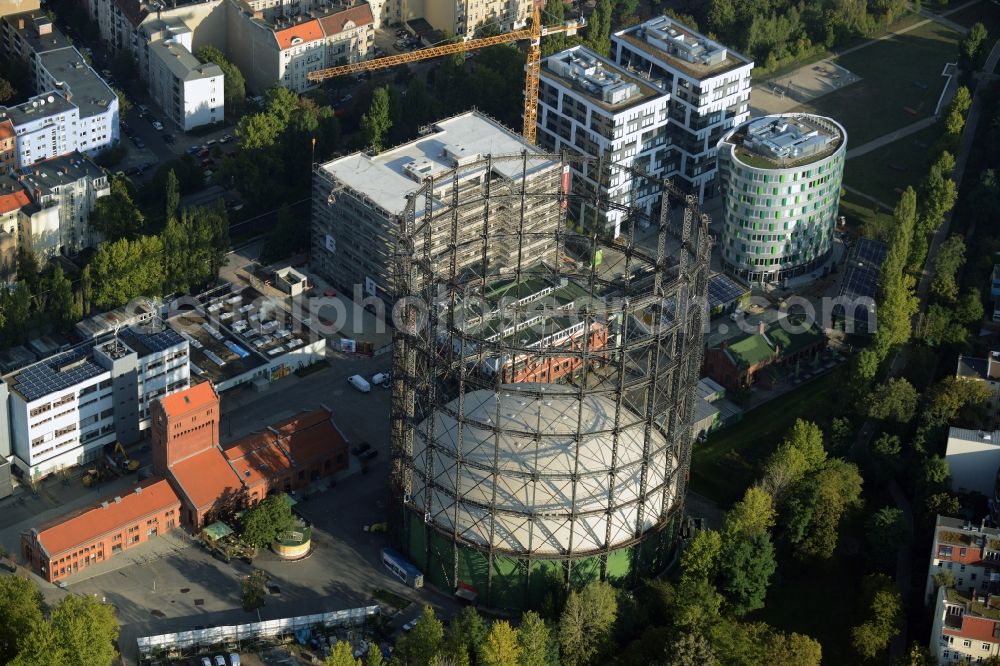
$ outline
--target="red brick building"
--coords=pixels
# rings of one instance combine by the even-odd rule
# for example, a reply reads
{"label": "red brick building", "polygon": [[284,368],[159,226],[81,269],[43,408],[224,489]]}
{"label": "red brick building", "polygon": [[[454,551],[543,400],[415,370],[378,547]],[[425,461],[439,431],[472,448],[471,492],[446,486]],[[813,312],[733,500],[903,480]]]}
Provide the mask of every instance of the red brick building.
{"label": "red brick building", "polygon": [[50,582],[57,581],[171,530],[179,525],[180,502],[167,480],[160,479],[145,482],[126,494],[107,498],[98,505],[60,519],[44,527],[31,529],[21,535],[21,554],[33,571]]}
{"label": "red brick building", "polygon": [[[574,373],[583,365],[583,359],[579,356],[530,356],[520,357],[513,363],[509,363],[504,366],[501,381],[505,383],[552,383],[567,375]],[[608,343],[608,326],[599,322],[593,322],[591,328],[588,349],[592,351],[603,349]],[[562,340],[551,341],[547,344],[554,347],[562,347],[579,352],[583,349],[583,334],[576,335],[568,335]]]}
{"label": "red brick building", "polygon": [[827,339],[823,332],[812,326],[799,330],[785,330],[780,324],[774,324],[767,330],[762,322],[757,332],[732,341],[724,341],[719,346],[707,349],[704,358],[703,374],[730,390],[736,391],[747,388],[761,380],[764,388],[771,388],[774,383],[772,376],[761,371],[769,368],[793,370],[801,364],[811,363],[826,346]]}
{"label": "red brick building", "polygon": [[22,534],[22,555],[34,570],[49,581],[59,580],[183,524],[191,533],[218,519],[265,498],[270,492],[299,490],[320,479],[348,468],[348,441],[332,421],[331,411],[324,409],[303,413],[238,441],[223,449],[219,443],[219,396],[207,381],[160,400],[152,408],[152,458],[157,478],[138,485],[131,494],[106,499],[100,505]]}

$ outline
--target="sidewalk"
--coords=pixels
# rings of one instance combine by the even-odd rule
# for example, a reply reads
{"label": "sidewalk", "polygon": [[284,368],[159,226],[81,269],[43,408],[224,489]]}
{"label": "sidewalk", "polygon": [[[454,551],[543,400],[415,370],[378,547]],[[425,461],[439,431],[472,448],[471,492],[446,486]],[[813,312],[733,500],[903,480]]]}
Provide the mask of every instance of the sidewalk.
{"label": "sidewalk", "polygon": [[907,136],[916,133],[933,125],[937,122],[937,117],[931,116],[904,127],[854,148],[847,149],[846,158],[848,160],[859,157]]}

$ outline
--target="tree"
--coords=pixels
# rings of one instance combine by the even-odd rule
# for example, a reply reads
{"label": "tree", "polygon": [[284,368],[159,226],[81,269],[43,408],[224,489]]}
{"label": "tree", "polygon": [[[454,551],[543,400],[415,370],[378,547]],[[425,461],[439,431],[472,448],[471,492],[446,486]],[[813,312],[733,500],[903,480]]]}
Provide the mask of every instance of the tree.
{"label": "tree", "polygon": [[887,569],[894,567],[898,550],[901,544],[905,543],[908,538],[908,531],[901,509],[885,505],[869,517],[866,523],[865,532],[868,545],[867,553],[878,569]]}
{"label": "tree", "polygon": [[960,411],[967,406],[980,404],[988,400],[991,394],[988,386],[984,382],[962,380],[949,375],[937,383],[927,392],[920,420],[924,424],[930,427],[942,427],[947,425],[957,417]]}
{"label": "tree", "polygon": [[345,641],[337,641],[333,646],[330,654],[324,662],[324,666],[361,666],[361,661],[355,658],[352,653],[351,644]]}
{"label": "tree", "polygon": [[383,141],[392,125],[389,110],[389,98],[388,87],[379,87],[373,93],[371,105],[367,113],[362,116],[361,126],[367,145],[376,152],[381,152],[383,148]]}
{"label": "tree", "polygon": [[7,79],[0,77],[0,104],[6,103],[17,96],[17,92],[12,84]]}
{"label": "tree", "polygon": [[489,628],[484,620],[474,607],[466,606],[452,621],[444,646],[444,652],[464,664],[470,663],[480,646],[484,644]]}
{"label": "tree", "polygon": [[48,295],[45,310],[47,315],[60,331],[69,330],[82,316],[82,308],[78,305],[73,292],[71,281],[65,276],[62,266],[59,262],[54,262],[46,282]]}
{"label": "tree", "polygon": [[70,663],[67,659],[66,649],[61,642],[61,637],[57,635],[52,626],[49,622],[41,621],[24,639],[22,649],[14,659],[6,663],[10,666],[47,666],[54,664]]}
{"label": "tree", "polygon": [[420,666],[433,663],[441,650],[444,633],[442,623],[436,617],[433,610],[429,606],[425,606],[422,613],[409,633],[398,643],[394,656],[394,661],[397,655],[400,657],[404,666]]}
{"label": "tree", "polygon": [[987,42],[988,36],[988,32],[984,24],[980,22],[976,22],[970,28],[968,34],[960,41],[960,57],[964,68],[971,70],[979,67],[982,59],[983,47]]}
{"label": "tree", "polygon": [[494,622],[479,650],[479,657],[478,662],[479,666],[519,666],[521,649],[518,640],[518,634],[505,619]]}
{"label": "tree", "polygon": [[720,663],[716,657],[710,641],[700,632],[685,632],[680,634],[669,643],[664,651],[665,666],[716,666]]}
{"label": "tree", "polygon": [[773,546],[767,532],[757,532],[741,539],[729,541],[720,562],[720,591],[724,593],[727,605],[734,615],[742,616],[752,611],[763,607],[768,585],[777,567]]}
{"label": "tree", "polygon": [[117,176],[112,178],[109,195],[97,199],[89,217],[89,224],[96,231],[102,234],[107,241],[114,241],[124,238],[132,238],[141,228],[144,221],[143,215],[133,201],[125,179]]}
{"label": "tree", "polygon": [[935,231],[942,223],[946,214],[952,209],[957,198],[957,186],[952,176],[955,166],[955,159],[949,151],[943,151],[936,162],[931,167],[923,185],[923,213],[921,220],[920,228],[923,233],[929,233]]}
{"label": "tree", "polygon": [[608,583],[601,581],[589,583],[579,594],[574,591],[569,594],[559,625],[559,640],[561,648],[561,662],[567,666],[583,666],[601,658],[610,646],[611,633],[617,614],[617,602],[614,590]]}
{"label": "tree", "polygon": [[50,622],[55,639],[65,652],[65,658],[60,663],[70,666],[110,666],[117,656],[116,643],[119,632],[119,626],[113,607],[99,601],[90,595],[66,595],[52,611]]}
{"label": "tree", "polygon": [[520,651],[518,666],[553,666],[550,656],[552,648],[552,638],[550,630],[542,618],[535,611],[528,611],[522,617],[521,623],[517,631],[517,638]]}
{"label": "tree", "polygon": [[262,254],[265,261],[271,262],[288,257],[294,253],[308,248],[309,242],[309,220],[305,218],[297,218],[293,216],[287,203],[282,203],[277,212],[275,225],[268,234]]}
{"label": "tree", "polygon": [[0,650],[0,663],[7,664],[26,647],[25,643],[32,631],[44,622],[41,609],[42,599],[40,591],[28,580],[17,576],[0,576]]}
{"label": "tree", "polygon": [[937,661],[928,648],[918,643],[911,643],[909,649],[901,659],[896,662],[895,666],[939,666]]}
{"label": "tree", "polygon": [[588,19],[588,24],[586,30],[586,44],[597,53],[604,56],[609,56],[611,47],[610,43],[612,6],[610,0],[597,0],[596,7]]}
{"label": "tree", "polygon": [[167,173],[165,187],[165,219],[169,221],[176,216],[178,210],[180,199],[179,186],[177,176],[172,168]]}
{"label": "tree", "polygon": [[938,253],[934,260],[933,277],[930,286],[931,293],[937,298],[948,303],[954,302],[958,295],[957,273],[965,261],[965,245],[964,238],[959,234],[953,234],[940,244]]}
{"label": "tree", "polygon": [[210,46],[205,46],[195,51],[195,56],[202,62],[212,62],[219,66],[224,76],[224,99],[225,113],[228,118],[242,117],[246,95],[245,80],[240,69],[227,60],[217,48]]}
{"label": "tree", "polygon": [[380,647],[373,641],[369,645],[368,650],[364,659],[364,666],[383,666],[384,662],[382,651]]}
{"label": "tree", "polygon": [[762,488],[758,486],[752,486],[746,490],[743,499],[735,503],[726,515],[724,524],[723,533],[727,542],[746,539],[758,534],[767,534],[774,525],[775,515],[772,497]]}
{"label": "tree", "polygon": [[868,619],[852,629],[852,643],[857,653],[865,660],[874,660],[887,649],[891,641],[899,632],[898,622],[902,616],[901,598],[890,579],[884,575],[868,576],[861,584],[865,591],[862,596],[865,600],[864,608]]}
{"label": "tree", "polygon": [[268,574],[262,570],[254,569],[249,575],[243,578],[242,583],[241,602],[244,611],[250,612],[258,609],[264,606],[267,592],[266,587],[268,580]]}
{"label": "tree", "polygon": [[240,141],[240,146],[247,151],[261,150],[274,146],[279,136],[284,129],[279,120],[267,113],[260,112],[243,116],[238,123],[235,132]]}
{"label": "tree", "polygon": [[[542,13],[543,21],[546,26],[559,26],[563,24],[565,20],[565,6],[562,0],[547,0]],[[542,51],[544,57],[558,52],[566,48],[566,38],[564,34],[560,33],[555,33],[546,37],[542,42]]]}
{"label": "tree", "polygon": [[900,423],[909,423],[915,415],[918,396],[915,388],[904,378],[891,378],[886,382],[877,386],[870,397],[868,415],[873,418]]}
{"label": "tree", "polygon": [[104,309],[111,309],[127,303],[134,298],[141,296],[153,297],[162,295],[163,277],[163,244],[158,236],[141,236],[133,241],[124,238],[114,242],[105,242],[100,245],[91,263],[93,274],[93,306]]}
{"label": "tree", "polygon": [[126,122],[126,117],[133,107],[132,103],[128,98],[123,91],[116,87],[111,87],[117,98],[118,102],[119,124],[123,126]]}
{"label": "tree", "polygon": [[287,497],[283,494],[275,494],[268,497],[245,511],[241,520],[241,539],[247,543],[257,547],[268,547],[282,533],[292,528],[295,523]]}
{"label": "tree", "polygon": [[797,419],[781,444],[770,457],[765,465],[762,487],[779,503],[788,490],[806,474],[822,465],[826,458],[821,429],[814,423]]}
{"label": "tree", "polygon": [[827,559],[832,556],[837,544],[841,521],[846,511],[861,506],[861,495],[862,479],[855,465],[836,459],[829,462],[820,470],[801,482],[793,496],[789,499],[786,509],[787,538],[793,546],[795,556],[803,560],[813,558]]}
{"label": "tree", "polygon": [[722,550],[722,537],[719,532],[708,529],[698,531],[684,549],[681,558],[681,570],[683,575],[703,578],[709,580],[714,579],[717,563]]}
{"label": "tree", "polygon": [[960,502],[958,498],[945,492],[939,492],[928,496],[925,502],[926,512],[932,519],[938,515],[954,517],[958,517],[960,510]]}

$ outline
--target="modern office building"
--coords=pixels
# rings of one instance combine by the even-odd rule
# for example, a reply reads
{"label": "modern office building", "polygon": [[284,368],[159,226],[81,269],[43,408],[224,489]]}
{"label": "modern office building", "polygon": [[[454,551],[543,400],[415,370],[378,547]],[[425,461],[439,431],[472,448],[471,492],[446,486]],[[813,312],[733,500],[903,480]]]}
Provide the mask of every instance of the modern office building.
{"label": "modern office building", "polygon": [[630,72],[645,78],[669,95],[669,148],[664,158],[664,175],[670,175],[678,185],[699,197],[699,201],[713,195],[717,172],[716,149],[719,140],[726,131],[748,119],[753,62],[744,56],[704,36],[669,17],[662,16],[612,34],[612,51],[615,61]]}
{"label": "modern office building", "polygon": [[847,132],[835,120],[810,114],[797,113],[762,117],[742,124],[725,135],[719,143],[720,183],[724,198],[724,224],[721,239],[721,252],[724,265],[734,274],[751,282],[770,283],[811,272],[821,266],[831,254],[847,145]]}
{"label": "modern office building", "polygon": [[213,63],[201,63],[191,52],[190,31],[185,31],[171,38],[154,42],[149,47],[149,91],[156,104],[163,110],[167,120],[185,131],[224,120],[224,75],[219,66]]}
{"label": "modern office building", "polygon": [[107,173],[88,158],[77,152],[34,164],[19,180],[26,189],[32,204],[22,208],[23,225],[20,241],[41,260],[60,254],[75,254],[100,242],[99,234],[90,228],[89,215],[98,199],[111,193]]}
{"label": "modern office building", "polygon": [[10,421],[10,433],[14,463],[27,478],[40,478],[58,470],[94,460],[102,456],[104,445],[118,441],[125,445],[134,442],[149,425],[150,403],[157,398],[187,388],[190,374],[187,340],[171,329],[163,327],[157,320],[120,331],[118,335],[76,347],[18,370],[4,377]]}
{"label": "modern office building", "polygon": [[[413,236],[418,245],[413,251],[432,260],[457,246],[455,271],[474,270],[489,274],[516,260],[526,263],[561,261],[554,238],[563,212],[559,197],[532,197],[531,192],[561,192],[562,165],[512,131],[474,110],[439,122],[419,139],[375,155],[360,152],[319,165],[314,169],[312,269],[346,293],[353,294],[354,285],[362,285],[364,295],[390,300],[395,292],[393,260],[401,234],[411,234],[417,226],[428,232]],[[521,232],[519,236],[497,233],[485,251],[476,242],[495,227]],[[485,192],[493,199],[492,208],[487,211]]]}
{"label": "modern office building", "polygon": [[[571,212],[586,229],[596,229],[613,237],[620,235],[626,209],[637,207],[649,212],[658,206],[659,189],[644,178],[632,178],[633,169],[646,174],[661,173],[669,149],[667,132],[669,96],[638,77],[626,72],[607,59],[581,45],[544,58],[541,65],[539,87],[538,122],[538,144],[546,150],[606,158],[602,174],[584,173],[580,165],[573,165],[574,192],[584,195],[578,199],[579,209]],[[598,200],[611,202],[621,207],[595,211],[593,202]]]}

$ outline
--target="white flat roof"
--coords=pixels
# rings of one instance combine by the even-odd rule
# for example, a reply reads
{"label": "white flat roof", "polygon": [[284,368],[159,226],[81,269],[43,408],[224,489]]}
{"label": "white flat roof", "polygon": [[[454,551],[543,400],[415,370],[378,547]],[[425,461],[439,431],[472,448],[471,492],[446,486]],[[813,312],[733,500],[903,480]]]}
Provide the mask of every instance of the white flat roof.
{"label": "white flat roof", "polygon": [[[540,158],[544,151],[526,142],[524,138],[477,112],[471,111],[434,124],[432,132],[411,142],[385,151],[373,157],[360,152],[323,164],[321,168],[344,185],[368,197],[378,206],[393,214],[402,213],[406,206],[407,195],[416,192],[422,185],[406,174],[406,166],[416,162],[427,169],[426,174],[432,175],[451,169],[456,165],[446,151],[471,159],[477,156],[519,154],[526,149],[530,155],[540,156],[528,161],[528,174],[556,164],[554,160]],[[494,165],[494,170],[505,176],[513,178],[521,175],[520,163],[505,162]]]}

